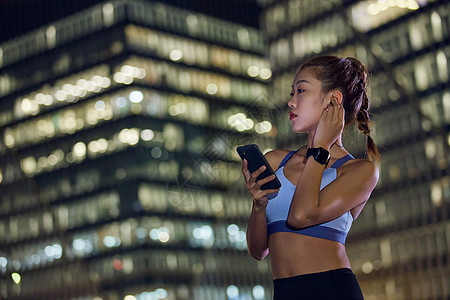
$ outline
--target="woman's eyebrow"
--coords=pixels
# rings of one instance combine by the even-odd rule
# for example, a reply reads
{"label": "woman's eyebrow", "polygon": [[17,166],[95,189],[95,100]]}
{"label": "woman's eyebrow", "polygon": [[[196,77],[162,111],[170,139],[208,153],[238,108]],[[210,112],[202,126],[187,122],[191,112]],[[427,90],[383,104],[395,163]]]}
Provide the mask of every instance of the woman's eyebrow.
{"label": "woman's eyebrow", "polygon": [[[310,84],[312,83],[306,80],[299,80],[294,84],[297,85],[300,83],[305,82]],[[294,88],[294,85],[292,85],[292,88]]]}

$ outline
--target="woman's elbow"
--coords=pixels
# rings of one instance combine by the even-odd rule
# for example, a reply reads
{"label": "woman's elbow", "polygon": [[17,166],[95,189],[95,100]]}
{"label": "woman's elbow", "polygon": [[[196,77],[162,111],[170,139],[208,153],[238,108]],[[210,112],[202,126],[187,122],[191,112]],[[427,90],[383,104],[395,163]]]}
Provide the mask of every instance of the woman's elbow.
{"label": "woman's elbow", "polygon": [[259,261],[263,260],[268,254],[269,253],[269,249],[267,247],[265,250],[261,251],[250,251],[250,248],[249,250],[249,254],[254,258]]}
{"label": "woman's elbow", "polygon": [[291,227],[291,229],[296,230],[294,229],[299,229],[310,226],[313,218],[309,217],[311,216],[301,215],[295,215],[289,214],[289,215],[286,221],[286,225],[287,227]]}

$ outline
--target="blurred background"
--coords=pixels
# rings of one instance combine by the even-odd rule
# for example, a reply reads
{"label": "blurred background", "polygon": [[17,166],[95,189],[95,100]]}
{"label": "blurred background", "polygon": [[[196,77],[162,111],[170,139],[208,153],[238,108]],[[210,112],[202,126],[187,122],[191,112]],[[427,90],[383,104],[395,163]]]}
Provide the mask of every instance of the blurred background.
{"label": "blurred background", "polygon": [[[245,232],[252,204],[240,172],[241,163],[234,150],[238,145],[256,143],[265,152],[275,148],[297,149],[306,143],[306,136],[291,133],[287,107],[293,77],[302,60],[322,52],[357,57],[371,69],[369,95],[375,126],[372,131],[383,158],[380,182],[351,230],[346,245],[352,265],[367,300],[450,299],[450,174],[449,170],[450,122],[450,2],[442,0],[168,0],[164,1],[124,0],[111,1],[89,0],[1,0],[0,9],[0,299],[124,299],[267,300],[272,298],[272,281],[269,260],[256,261],[247,253]],[[357,157],[365,157],[365,139],[350,127],[343,144]]]}

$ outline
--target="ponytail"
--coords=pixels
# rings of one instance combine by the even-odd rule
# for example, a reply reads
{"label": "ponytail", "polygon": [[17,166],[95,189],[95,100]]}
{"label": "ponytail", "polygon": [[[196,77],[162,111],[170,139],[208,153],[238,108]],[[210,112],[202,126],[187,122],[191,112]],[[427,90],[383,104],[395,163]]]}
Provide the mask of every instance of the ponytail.
{"label": "ponytail", "polygon": [[375,143],[370,135],[367,135],[367,150],[369,158],[370,159],[374,161],[379,163],[381,161],[381,157],[379,153],[378,149]]}
{"label": "ponytail", "polygon": [[370,160],[374,161],[379,162],[381,161],[381,157],[379,153],[378,149],[374,141],[370,135],[370,118],[368,110],[369,108],[369,101],[367,97],[365,90],[363,93],[362,105],[357,115],[358,128],[363,134],[367,136],[367,143],[366,141],[367,152]]}

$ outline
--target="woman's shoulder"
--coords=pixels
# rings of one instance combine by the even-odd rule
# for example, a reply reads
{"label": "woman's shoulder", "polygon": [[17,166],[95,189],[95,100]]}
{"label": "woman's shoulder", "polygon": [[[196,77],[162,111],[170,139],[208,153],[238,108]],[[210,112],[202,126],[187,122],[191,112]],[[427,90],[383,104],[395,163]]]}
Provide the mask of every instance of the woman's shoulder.
{"label": "woman's shoulder", "polygon": [[291,150],[279,149],[276,149],[269,151],[266,153],[264,155],[267,160],[271,166],[273,170],[277,169],[280,164],[284,158]]}
{"label": "woman's shoulder", "polygon": [[370,160],[356,158],[351,160],[346,163],[340,168],[341,174],[343,174],[347,172],[351,173],[354,175],[362,176],[372,178],[378,180],[379,174],[379,168],[377,164]]}

